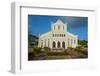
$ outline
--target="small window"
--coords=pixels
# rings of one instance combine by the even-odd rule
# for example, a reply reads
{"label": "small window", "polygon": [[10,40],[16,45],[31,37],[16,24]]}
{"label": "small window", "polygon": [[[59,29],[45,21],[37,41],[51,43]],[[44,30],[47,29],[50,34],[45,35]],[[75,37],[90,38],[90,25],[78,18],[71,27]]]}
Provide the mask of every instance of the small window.
{"label": "small window", "polygon": [[76,42],[76,40],[74,40],[74,45]]}
{"label": "small window", "polygon": [[56,37],[56,34],[54,34],[54,37]]}
{"label": "small window", "polygon": [[46,46],[46,38],[45,40],[45,48]]}
{"label": "small window", "polygon": [[64,31],[64,27],[63,25],[63,29]]}
{"label": "small window", "polygon": [[64,36],[65,38],[65,33]]}
{"label": "small window", "polygon": [[43,40],[41,40],[41,47],[43,47]]}
{"label": "small window", "polygon": [[63,38],[63,33],[62,36]]}
{"label": "small window", "polygon": [[60,35],[56,34],[57,37]]}
{"label": "small window", "polygon": [[55,31],[55,27],[54,25],[54,29]]}
{"label": "small window", "polygon": [[60,29],[60,26],[58,26],[58,29]]}
{"label": "small window", "polygon": [[58,34],[58,38],[60,35],[61,34]]}
{"label": "small window", "polygon": [[61,37],[62,37],[61,33],[60,36]]}

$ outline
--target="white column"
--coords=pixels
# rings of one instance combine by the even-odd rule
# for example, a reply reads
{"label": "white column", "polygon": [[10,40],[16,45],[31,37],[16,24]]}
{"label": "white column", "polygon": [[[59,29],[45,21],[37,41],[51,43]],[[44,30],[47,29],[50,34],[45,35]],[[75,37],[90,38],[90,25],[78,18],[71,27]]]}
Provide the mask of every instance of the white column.
{"label": "white column", "polygon": [[52,48],[52,40],[50,38],[49,43],[49,47]]}
{"label": "white column", "polygon": [[74,47],[74,40],[72,38],[72,47]]}
{"label": "white column", "polygon": [[56,47],[57,49],[58,41],[55,41],[56,45]]}
{"label": "white column", "polygon": [[71,48],[71,39],[69,39],[69,45]]}
{"label": "white column", "polygon": [[45,40],[43,40],[43,47],[45,47]]}
{"label": "white column", "polygon": [[65,41],[65,48],[66,50],[68,46],[68,42],[66,41]]}
{"label": "white column", "polygon": [[78,39],[76,39],[76,44],[75,44],[77,48],[78,44]]}
{"label": "white column", "polygon": [[60,48],[64,48],[62,46],[62,41],[60,41]]}

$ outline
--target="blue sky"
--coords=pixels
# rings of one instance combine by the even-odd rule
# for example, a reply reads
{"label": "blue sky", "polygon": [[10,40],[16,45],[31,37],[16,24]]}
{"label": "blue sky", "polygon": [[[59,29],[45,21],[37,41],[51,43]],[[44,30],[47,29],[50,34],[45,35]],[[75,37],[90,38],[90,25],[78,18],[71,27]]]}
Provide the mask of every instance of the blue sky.
{"label": "blue sky", "polygon": [[33,35],[37,35],[45,33],[51,30],[51,25],[52,21],[53,23],[57,21],[58,17],[59,18],[65,23],[69,25],[67,26],[67,28],[68,26],[67,31],[76,35],[78,35],[78,38],[81,40],[88,40],[88,17],[82,17],[68,16],[52,16],[38,15],[28,15],[28,31],[32,33]]}

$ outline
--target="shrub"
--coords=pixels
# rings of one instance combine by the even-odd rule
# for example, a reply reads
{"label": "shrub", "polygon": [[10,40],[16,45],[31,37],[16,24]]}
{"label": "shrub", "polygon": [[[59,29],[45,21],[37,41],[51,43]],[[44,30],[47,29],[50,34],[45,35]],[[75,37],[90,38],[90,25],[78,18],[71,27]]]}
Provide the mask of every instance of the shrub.
{"label": "shrub", "polygon": [[47,55],[50,56],[60,56],[67,55],[67,53],[65,52],[48,52]]}
{"label": "shrub", "polygon": [[49,47],[45,47],[43,48],[45,53],[49,52],[50,50],[50,48]]}
{"label": "shrub", "polygon": [[28,52],[28,60],[33,60],[35,56],[34,52]]}
{"label": "shrub", "polygon": [[42,52],[40,47],[33,47],[33,51],[36,55],[37,54]]}
{"label": "shrub", "polygon": [[75,47],[75,51],[79,52],[86,55],[88,54],[87,49],[85,49],[81,47],[77,47],[76,49]]}
{"label": "shrub", "polygon": [[69,47],[68,48],[68,49],[73,50],[75,48]]}

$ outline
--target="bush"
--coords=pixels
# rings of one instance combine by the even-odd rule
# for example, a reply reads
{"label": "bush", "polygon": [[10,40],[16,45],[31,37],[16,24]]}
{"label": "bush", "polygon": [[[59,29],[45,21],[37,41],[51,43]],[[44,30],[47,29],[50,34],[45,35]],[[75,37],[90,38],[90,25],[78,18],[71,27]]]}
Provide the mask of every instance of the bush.
{"label": "bush", "polygon": [[45,47],[43,48],[45,53],[49,52],[50,50],[50,48],[49,47]]}
{"label": "bush", "polygon": [[36,55],[32,52],[28,52],[28,60],[33,60],[35,56]]}
{"label": "bush", "polygon": [[69,47],[68,48],[68,49],[73,50],[75,48]]}
{"label": "bush", "polygon": [[87,55],[88,53],[87,49],[85,49],[81,47],[77,47],[76,49],[75,47],[75,51],[79,52],[83,54]]}
{"label": "bush", "polygon": [[59,56],[68,55],[67,52],[48,52],[47,55],[50,56]]}
{"label": "bush", "polygon": [[35,54],[42,53],[41,48],[39,47],[33,47],[33,51]]}

